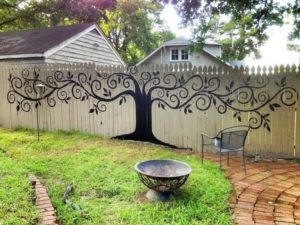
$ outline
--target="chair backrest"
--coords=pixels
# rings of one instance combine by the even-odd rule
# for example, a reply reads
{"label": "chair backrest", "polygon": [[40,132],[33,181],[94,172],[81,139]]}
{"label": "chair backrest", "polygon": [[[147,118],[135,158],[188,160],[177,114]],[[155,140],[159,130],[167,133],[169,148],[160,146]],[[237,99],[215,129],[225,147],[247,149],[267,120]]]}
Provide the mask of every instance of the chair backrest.
{"label": "chair backrest", "polygon": [[221,133],[221,137],[220,144],[221,149],[225,149],[234,150],[240,149],[243,147],[244,147],[245,142],[249,129],[249,127],[243,126],[237,126],[233,127],[224,129]]}

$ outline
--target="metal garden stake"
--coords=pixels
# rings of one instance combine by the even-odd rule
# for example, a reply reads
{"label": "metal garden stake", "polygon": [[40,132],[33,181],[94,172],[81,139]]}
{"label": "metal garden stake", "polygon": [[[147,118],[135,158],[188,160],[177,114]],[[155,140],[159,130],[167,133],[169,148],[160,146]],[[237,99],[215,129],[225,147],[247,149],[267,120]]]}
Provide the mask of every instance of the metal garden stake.
{"label": "metal garden stake", "polygon": [[[37,90],[37,97],[40,98],[44,92],[45,90],[45,85],[44,85],[40,83],[41,84],[38,84],[35,86]],[[38,139],[38,143],[40,139],[39,121],[39,110],[38,103],[39,105],[38,101],[36,106],[37,114],[36,112],[37,118],[37,123]]]}

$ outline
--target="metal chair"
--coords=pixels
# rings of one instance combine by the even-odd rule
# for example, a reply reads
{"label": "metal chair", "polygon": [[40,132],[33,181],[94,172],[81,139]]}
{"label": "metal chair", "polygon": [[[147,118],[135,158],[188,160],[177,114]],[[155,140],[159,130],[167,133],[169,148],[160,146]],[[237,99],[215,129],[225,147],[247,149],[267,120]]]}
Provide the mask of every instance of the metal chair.
{"label": "metal chair", "polygon": [[[229,165],[229,153],[231,152],[235,152],[242,151],[244,169],[246,174],[245,156],[244,151],[244,149],[245,141],[250,128],[247,126],[241,125],[243,126],[235,126],[226,128],[221,130],[217,135],[213,137],[208,135],[204,133],[202,133],[202,154],[201,156],[202,160],[202,164],[204,155],[203,154],[204,146],[210,146],[215,148],[219,153],[220,170],[221,168],[222,170],[222,163],[221,156],[222,158],[222,153],[227,153],[227,165]],[[205,143],[205,139],[215,140],[215,144],[209,143],[211,144]]]}

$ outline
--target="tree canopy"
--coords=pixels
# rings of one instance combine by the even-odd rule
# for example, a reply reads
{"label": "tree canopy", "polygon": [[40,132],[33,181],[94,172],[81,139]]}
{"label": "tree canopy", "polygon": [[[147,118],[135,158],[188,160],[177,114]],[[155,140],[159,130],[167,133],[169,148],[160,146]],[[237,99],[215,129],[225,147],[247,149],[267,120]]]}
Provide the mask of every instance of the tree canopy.
{"label": "tree canopy", "polygon": [[95,22],[99,24],[105,33],[124,59],[129,64],[134,64],[158,47],[158,45],[175,37],[159,18],[160,13],[162,9],[162,5],[158,3],[154,3],[147,0],[54,0],[0,0],[0,31],[11,31],[32,28],[69,24],[91,22]]}
{"label": "tree canopy", "polygon": [[174,38],[174,34],[169,31],[167,27],[163,26],[163,22],[158,18],[162,9],[162,6],[158,4],[154,4],[148,1],[142,0],[119,0],[116,10],[106,12],[107,19],[101,21],[100,25],[109,39],[111,41],[127,63],[134,64],[157,48],[162,43]]}
{"label": "tree canopy", "polygon": [[112,10],[116,8],[117,2],[114,0],[43,0],[39,1],[35,0],[0,0],[0,30],[5,31],[19,30],[21,29],[41,27],[62,24],[80,22],[78,23],[87,22],[95,22],[105,17],[105,10]]}
{"label": "tree canopy", "polygon": [[195,1],[185,0],[157,0],[165,4],[170,3],[174,5],[182,19],[183,24],[194,26],[193,38],[195,48],[201,48],[204,40],[211,39],[220,42],[224,47],[224,59],[242,59],[253,51],[257,56],[259,55],[258,48],[268,40],[267,28],[273,25],[283,25],[288,14],[293,17],[293,32],[288,36],[291,40],[299,38],[300,32],[300,0],[294,0],[281,1],[277,0],[199,0]]}

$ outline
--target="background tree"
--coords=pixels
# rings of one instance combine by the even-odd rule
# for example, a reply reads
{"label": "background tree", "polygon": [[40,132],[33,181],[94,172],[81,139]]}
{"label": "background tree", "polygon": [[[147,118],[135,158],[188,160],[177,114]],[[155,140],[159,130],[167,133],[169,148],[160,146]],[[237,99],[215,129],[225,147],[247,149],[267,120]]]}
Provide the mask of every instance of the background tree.
{"label": "background tree", "polygon": [[178,12],[182,18],[183,24],[193,26],[194,30],[192,39],[195,41],[194,47],[199,48],[205,39],[212,39],[219,42],[225,46],[224,59],[241,59],[253,52],[258,56],[259,55],[258,48],[268,40],[267,28],[273,25],[282,25],[287,14],[292,15],[294,19],[293,24],[293,31],[290,35],[290,39],[299,38],[300,30],[299,20],[300,16],[300,4],[299,0],[276,1],[277,0],[200,0],[196,1],[182,0],[158,0],[159,2],[168,3],[173,3]]}
{"label": "background tree", "polygon": [[159,4],[152,3],[146,0],[118,0],[117,8],[113,11],[107,11],[106,15],[107,19],[101,21],[100,25],[109,39],[114,45],[123,58],[127,63],[132,65],[137,63],[142,58],[149,54],[163,42],[173,39],[176,36],[170,32],[166,26],[163,26],[163,22],[160,20],[159,16],[162,10],[162,6]]}
{"label": "background tree", "polygon": [[105,17],[104,10],[113,10],[117,4],[115,0],[43,0],[39,1],[35,0],[0,0],[0,30],[5,31],[11,31],[30,28],[35,28],[49,26],[53,26],[61,24],[90,22],[95,22]]}
{"label": "background tree", "polygon": [[[38,1],[13,0],[12,0],[0,0],[0,31],[11,31],[29,28],[47,26],[51,20],[61,13],[60,10],[54,10],[54,8],[57,9],[56,1],[51,0],[38,2]],[[52,14],[52,12],[56,12]]]}
{"label": "background tree", "polygon": [[142,58],[150,53],[162,43],[172,39],[175,37],[163,23],[159,17],[162,10],[162,5],[145,0],[66,0],[0,0],[0,31],[11,31],[32,28],[70,24],[92,22],[98,22],[100,26],[126,62],[131,65],[136,64]]}

